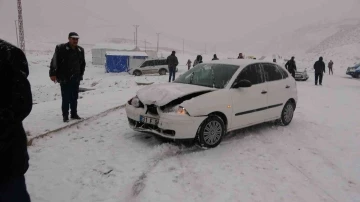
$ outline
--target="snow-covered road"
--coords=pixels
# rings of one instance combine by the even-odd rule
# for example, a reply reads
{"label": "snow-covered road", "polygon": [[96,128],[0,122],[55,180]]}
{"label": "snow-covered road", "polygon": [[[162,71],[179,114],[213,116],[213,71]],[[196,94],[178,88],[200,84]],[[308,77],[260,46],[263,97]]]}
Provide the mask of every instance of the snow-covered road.
{"label": "snow-covered road", "polygon": [[33,201],[41,202],[80,201],[88,202],[93,201],[208,201],[293,201],[336,201],[341,202],[360,201],[360,128],[359,119],[360,81],[345,77],[325,75],[323,86],[314,86],[312,76],[308,82],[298,82],[299,103],[292,123],[286,127],[276,126],[270,123],[263,124],[234,132],[227,136],[217,148],[206,150],[187,148],[158,141],[150,135],[134,132],[128,127],[126,115],[123,109],[115,111],[106,116],[93,121],[84,123],[35,142],[29,149],[31,166],[26,176],[28,188]]}

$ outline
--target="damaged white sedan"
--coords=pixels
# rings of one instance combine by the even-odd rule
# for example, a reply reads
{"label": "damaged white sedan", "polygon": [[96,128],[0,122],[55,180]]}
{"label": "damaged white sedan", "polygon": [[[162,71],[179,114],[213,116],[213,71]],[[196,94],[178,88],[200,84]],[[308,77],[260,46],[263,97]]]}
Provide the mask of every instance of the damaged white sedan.
{"label": "damaged white sedan", "polygon": [[136,96],[128,101],[126,109],[130,127],[136,131],[149,132],[163,138],[175,140],[194,140],[203,147],[211,148],[219,145],[223,137],[227,132],[268,121],[279,120],[282,125],[288,125],[292,120],[297,101],[297,90],[295,81],[283,67],[274,63],[262,62],[254,60],[219,60],[200,64],[181,75],[172,83],[158,84],[145,87],[138,91]]}

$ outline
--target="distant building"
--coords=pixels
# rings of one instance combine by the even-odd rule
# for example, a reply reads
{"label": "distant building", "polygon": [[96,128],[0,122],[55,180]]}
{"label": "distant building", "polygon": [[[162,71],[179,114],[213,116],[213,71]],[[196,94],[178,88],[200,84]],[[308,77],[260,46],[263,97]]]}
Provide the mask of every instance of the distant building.
{"label": "distant building", "polygon": [[107,73],[113,73],[126,72],[131,68],[140,66],[148,57],[147,53],[138,51],[110,51],[106,52],[106,61],[105,68]]}

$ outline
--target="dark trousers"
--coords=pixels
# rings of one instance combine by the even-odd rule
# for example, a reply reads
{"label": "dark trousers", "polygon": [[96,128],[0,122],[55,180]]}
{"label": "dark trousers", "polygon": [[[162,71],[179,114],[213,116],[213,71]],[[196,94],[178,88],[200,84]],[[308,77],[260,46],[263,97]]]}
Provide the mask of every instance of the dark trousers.
{"label": "dark trousers", "polygon": [[171,78],[172,76],[172,80],[173,82],[175,78],[176,68],[177,67],[169,67],[169,82],[171,82]]}
{"label": "dark trousers", "polygon": [[21,177],[16,178],[6,182],[0,182],[0,202],[31,202],[30,197],[27,191],[25,180],[25,176],[21,176]]}
{"label": "dark trousers", "polygon": [[79,89],[80,81],[79,77],[72,77],[69,82],[64,82],[59,85],[61,85],[62,105],[62,112],[64,117],[67,117],[69,114],[69,106],[71,110],[71,115],[77,115],[77,104]]}
{"label": "dark trousers", "polygon": [[315,73],[315,84],[316,86],[319,80],[319,84],[322,85],[323,73]]}
{"label": "dark trousers", "polygon": [[295,78],[295,70],[292,70],[288,72],[293,76],[291,77]]}
{"label": "dark trousers", "polygon": [[330,76],[330,71],[333,76],[333,71],[332,67],[329,67],[329,74]]}

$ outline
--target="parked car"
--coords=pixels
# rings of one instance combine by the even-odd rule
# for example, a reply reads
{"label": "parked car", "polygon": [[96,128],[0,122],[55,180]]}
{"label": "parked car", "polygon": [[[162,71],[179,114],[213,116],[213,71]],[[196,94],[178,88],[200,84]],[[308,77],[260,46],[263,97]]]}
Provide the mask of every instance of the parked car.
{"label": "parked car", "polygon": [[246,59],[242,60],[219,60],[200,64],[181,75],[172,83],[157,84],[148,86],[137,91],[136,96],[130,99],[126,105],[126,111],[130,127],[136,131],[151,133],[160,137],[173,140],[194,140],[203,147],[211,148],[219,145],[224,135],[231,131],[268,121],[279,120],[282,125],[287,125],[291,122],[297,102],[297,91],[296,82],[283,67],[276,64],[253,60]]}
{"label": "parked car", "polygon": [[348,67],[346,73],[348,75],[352,76],[354,78],[359,78],[360,76],[360,63],[352,67]]}
{"label": "parked car", "polygon": [[[168,66],[166,62],[166,59],[150,59],[152,60],[147,60],[142,63],[139,67],[129,69],[129,71],[128,72],[133,75],[138,76],[145,74],[154,74],[158,73],[161,75],[165,75],[169,70],[168,71]],[[178,68],[176,68],[176,73],[178,70]]]}
{"label": "parked car", "polygon": [[296,71],[295,74],[295,80],[298,81],[304,81],[308,80],[309,77],[307,73],[306,68],[304,71],[300,72],[301,71]]}

